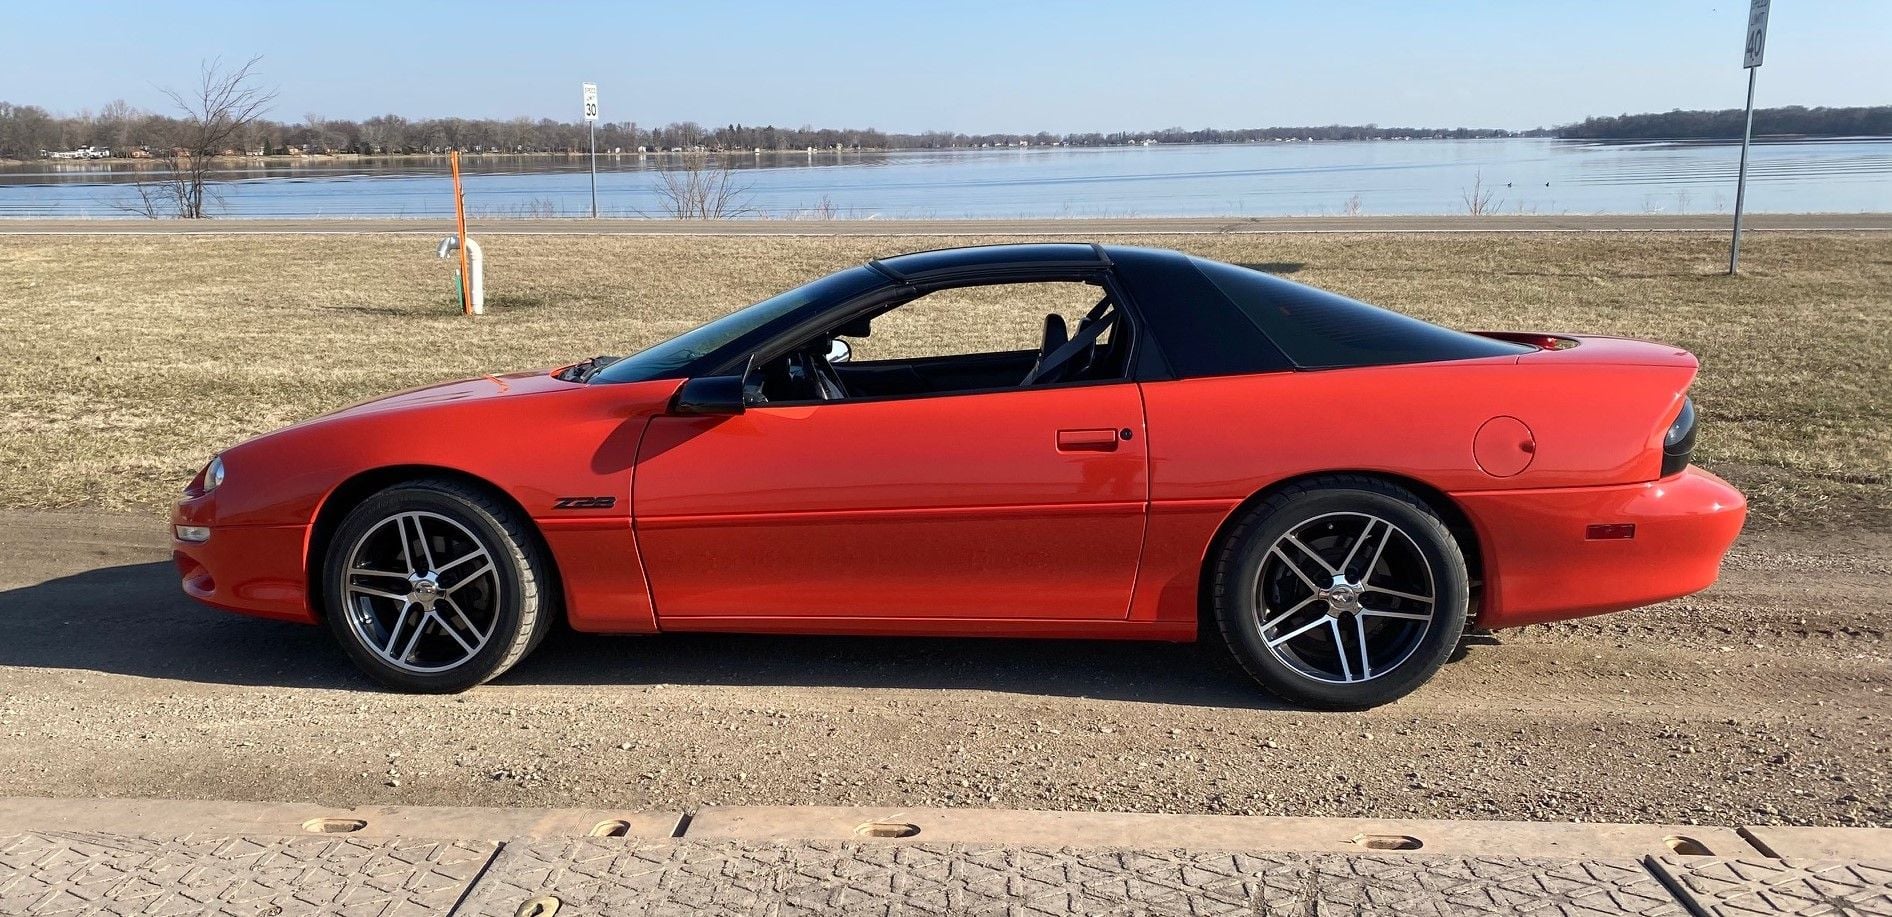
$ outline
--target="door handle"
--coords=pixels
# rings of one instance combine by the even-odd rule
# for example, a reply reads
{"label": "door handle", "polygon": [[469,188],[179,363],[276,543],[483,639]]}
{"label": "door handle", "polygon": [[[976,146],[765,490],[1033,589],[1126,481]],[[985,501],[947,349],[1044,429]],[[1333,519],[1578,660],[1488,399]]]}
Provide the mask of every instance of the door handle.
{"label": "door handle", "polygon": [[1113,452],[1118,448],[1119,431],[1115,429],[1067,429],[1056,432],[1056,445],[1059,452]]}

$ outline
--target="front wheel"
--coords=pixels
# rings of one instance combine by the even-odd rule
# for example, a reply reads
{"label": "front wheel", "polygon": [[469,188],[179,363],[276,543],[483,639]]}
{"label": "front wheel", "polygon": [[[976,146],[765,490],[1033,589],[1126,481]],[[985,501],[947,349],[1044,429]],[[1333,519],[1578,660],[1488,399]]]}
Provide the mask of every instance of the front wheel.
{"label": "front wheel", "polygon": [[419,481],[385,489],[359,504],[345,518],[330,541],[324,566],[323,592],[327,623],[347,654],[365,673],[385,686],[413,692],[444,693],[463,691],[498,676],[520,660],[544,636],[552,617],[546,597],[549,580],[535,542],[512,511],[484,493],[447,481]]}
{"label": "front wheel", "polygon": [[1264,688],[1288,701],[1324,709],[1361,709],[1387,703],[1411,692],[1430,678],[1447,659],[1462,635],[1470,602],[1465,556],[1437,513],[1405,489],[1374,478],[1335,475],[1288,488],[1248,511],[1221,546],[1211,584],[1214,616],[1234,656]]}

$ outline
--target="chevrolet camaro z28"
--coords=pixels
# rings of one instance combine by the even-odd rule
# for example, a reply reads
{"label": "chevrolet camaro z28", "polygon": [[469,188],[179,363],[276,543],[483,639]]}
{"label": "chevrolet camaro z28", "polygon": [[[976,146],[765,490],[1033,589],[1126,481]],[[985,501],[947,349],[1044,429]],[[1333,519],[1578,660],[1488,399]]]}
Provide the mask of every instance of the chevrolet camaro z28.
{"label": "chevrolet camaro z28", "polygon": [[[1470,628],[1496,629],[1627,609],[1691,593],[1710,585],[1745,516],[1742,494],[1690,462],[1698,420],[1687,393],[1699,364],[1677,347],[1603,336],[1454,331],[1258,271],[1158,250],[1072,243],[958,248],[890,257],[821,278],[621,359],[596,358],[554,370],[435,384],[365,402],[228,448],[204,467],[173,511],[174,556],[187,594],[230,611],[328,626],[352,660],[382,684],[419,692],[463,691],[511,668],[562,618],[575,631],[638,634],[687,631],[1221,641],[1264,688],[1301,705],[1354,709],[1399,698],[1431,677]],[[1010,348],[862,358],[902,315],[966,293],[1030,302],[1040,284],[1082,291],[1076,309],[1028,315],[1027,339]],[[990,313],[945,311],[926,326],[934,339],[981,341]]]}

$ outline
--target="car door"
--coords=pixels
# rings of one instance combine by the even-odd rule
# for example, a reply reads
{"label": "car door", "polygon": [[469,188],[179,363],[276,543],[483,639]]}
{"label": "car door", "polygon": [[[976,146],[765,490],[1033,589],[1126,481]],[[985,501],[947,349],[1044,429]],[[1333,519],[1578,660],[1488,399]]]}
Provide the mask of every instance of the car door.
{"label": "car door", "polygon": [[900,398],[757,406],[732,416],[662,416],[652,419],[641,441],[632,490],[636,532],[659,622],[674,628],[784,619],[824,620],[1125,619],[1144,533],[1149,475],[1141,398],[1133,382],[1113,382]]}

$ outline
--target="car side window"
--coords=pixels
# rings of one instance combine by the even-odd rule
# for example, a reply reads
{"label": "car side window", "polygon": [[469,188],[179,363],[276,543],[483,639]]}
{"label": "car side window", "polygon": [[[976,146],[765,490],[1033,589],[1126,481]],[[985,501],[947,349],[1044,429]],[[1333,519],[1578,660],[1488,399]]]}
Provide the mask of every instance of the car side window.
{"label": "car side window", "polygon": [[757,366],[751,375],[765,401],[796,403],[957,394],[1119,380],[1126,377],[1133,328],[1106,285],[1079,281],[1043,281],[955,286],[930,291],[871,315],[857,315]]}
{"label": "car side window", "polygon": [[1073,330],[1105,294],[1100,286],[1078,282],[1036,282],[954,287],[931,292],[872,319],[870,334],[864,337],[846,337],[854,363],[1035,351],[1042,345],[1047,314],[1056,314],[1065,322],[1067,330]]}

